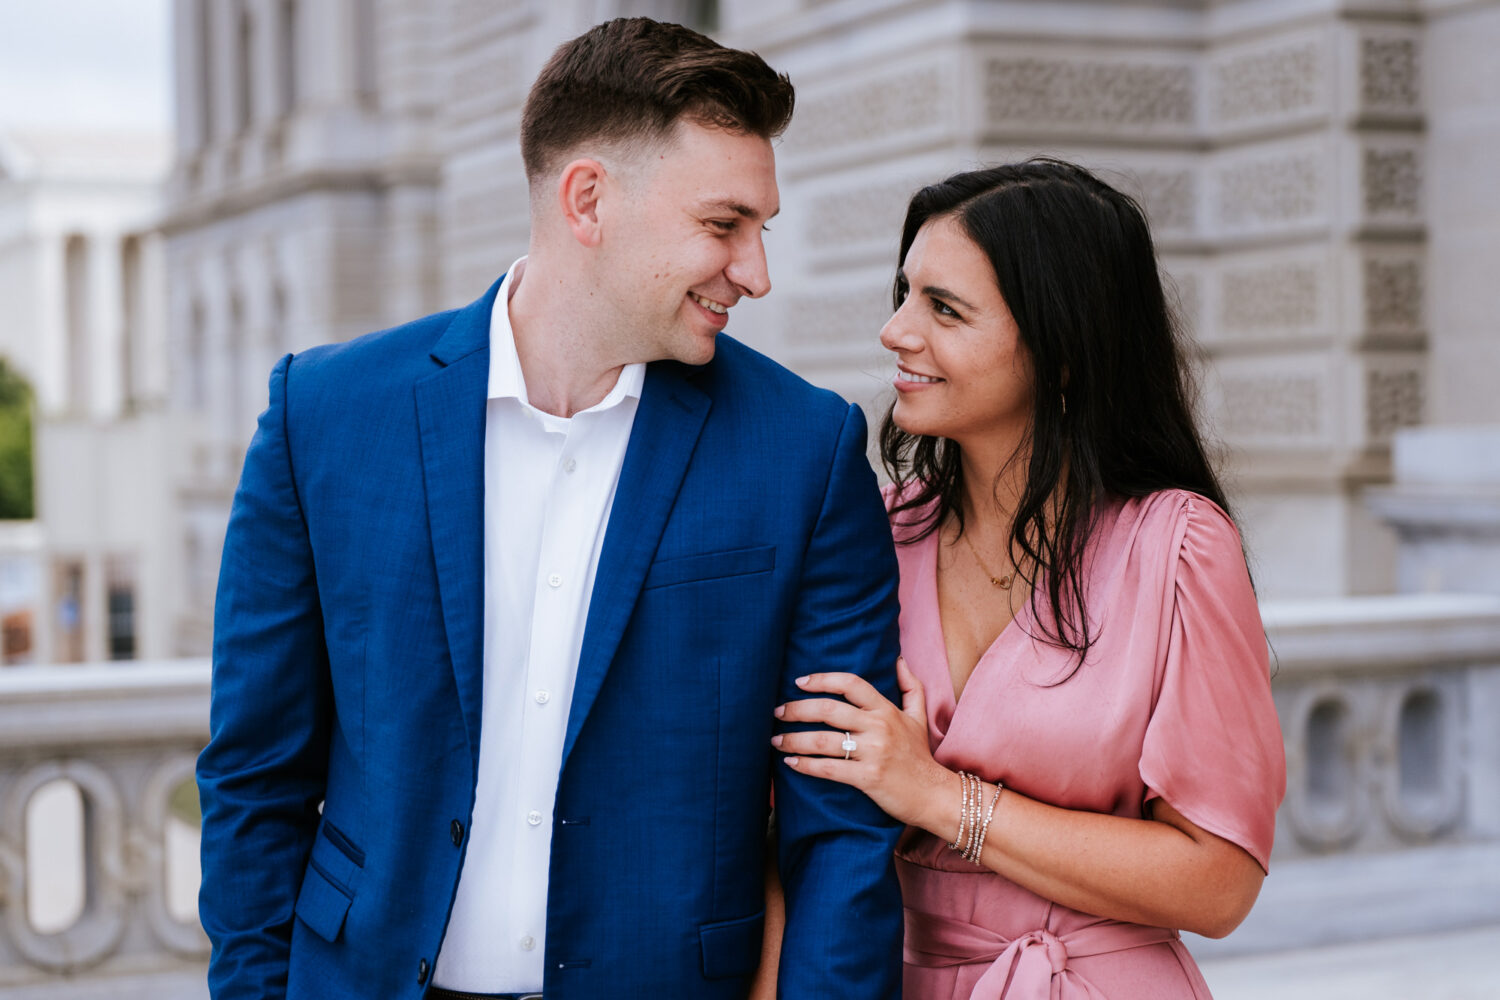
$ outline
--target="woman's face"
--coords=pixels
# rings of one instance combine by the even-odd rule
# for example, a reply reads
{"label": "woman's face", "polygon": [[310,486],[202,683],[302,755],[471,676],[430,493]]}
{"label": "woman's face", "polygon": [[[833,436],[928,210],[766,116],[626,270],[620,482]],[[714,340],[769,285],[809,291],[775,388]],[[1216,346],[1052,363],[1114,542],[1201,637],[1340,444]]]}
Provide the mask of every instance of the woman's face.
{"label": "woman's face", "polygon": [[977,446],[987,439],[1015,447],[1027,432],[1033,410],[1034,382],[1030,355],[1021,342],[1020,331],[1003,298],[989,260],[953,217],[938,217],[923,224],[907,253],[900,272],[908,290],[900,307],[882,329],[881,344],[896,354],[897,372],[893,381],[898,394],[893,417],[899,428],[913,435],[938,436]]}

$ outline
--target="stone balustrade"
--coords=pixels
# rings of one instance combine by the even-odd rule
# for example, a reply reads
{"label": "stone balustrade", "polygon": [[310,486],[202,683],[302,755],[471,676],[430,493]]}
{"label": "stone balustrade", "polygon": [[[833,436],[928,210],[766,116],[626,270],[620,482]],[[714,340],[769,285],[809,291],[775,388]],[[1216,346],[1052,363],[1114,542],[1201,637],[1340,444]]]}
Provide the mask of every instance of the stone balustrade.
{"label": "stone balustrade", "polygon": [[[207,996],[202,980],[209,946],[191,911],[180,904],[196,887],[180,883],[194,877],[195,845],[174,843],[172,800],[197,802],[182,786],[192,781],[195,757],[208,735],[209,668],[205,661],[0,669],[0,997],[131,1000],[137,996],[181,1000]],[[81,807],[71,811],[82,829],[50,828],[35,821],[35,808],[61,788]],[[59,895],[66,926],[56,926]]]}
{"label": "stone balustrade", "polygon": [[[1411,595],[1268,604],[1262,607],[1273,654],[1273,687],[1286,739],[1289,779],[1270,876],[1250,920],[1225,941],[1193,941],[1194,953],[1211,957],[1500,922],[1500,725],[1500,596]],[[175,909],[170,836],[174,795],[191,778],[194,758],[207,734],[208,666],[195,662],[0,670],[0,998],[202,998],[207,943],[189,910]],[[34,852],[51,846],[52,835],[27,824],[33,800],[60,781],[74,785],[83,804],[83,904],[66,928],[35,927],[33,894],[47,892],[50,874],[33,877]]]}
{"label": "stone balustrade", "polygon": [[1273,689],[1284,734],[1288,764],[1288,792],[1280,813],[1270,873],[1253,913],[1229,939],[1192,942],[1194,954],[1210,956],[1296,948],[1500,922],[1500,700],[1500,596],[1414,594],[1263,604],[1262,611],[1273,654]]}

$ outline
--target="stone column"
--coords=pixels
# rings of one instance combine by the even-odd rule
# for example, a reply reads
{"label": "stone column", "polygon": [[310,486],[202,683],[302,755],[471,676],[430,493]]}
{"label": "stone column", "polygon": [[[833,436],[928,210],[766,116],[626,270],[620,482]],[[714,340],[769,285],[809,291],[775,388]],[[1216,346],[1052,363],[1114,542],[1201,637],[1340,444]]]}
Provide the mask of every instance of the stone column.
{"label": "stone column", "polygon": [[125,331],[122,244],[117,234],[99,233],[89,239],[89,278],[91,285],[89,300],[89,398],[80,402],[79,413],[100,421],[114,420],[122,414],[124,402]]}
{"label": "stone column", "polygon": [[38,417],[46,417],[60,414],[68,406],[67,339],[67,292],[65,278],[65,239],[57,234],[47,233],[36,236],[38,291],[36,298],[38,327],[35,332],[39,346],[35,384]]}

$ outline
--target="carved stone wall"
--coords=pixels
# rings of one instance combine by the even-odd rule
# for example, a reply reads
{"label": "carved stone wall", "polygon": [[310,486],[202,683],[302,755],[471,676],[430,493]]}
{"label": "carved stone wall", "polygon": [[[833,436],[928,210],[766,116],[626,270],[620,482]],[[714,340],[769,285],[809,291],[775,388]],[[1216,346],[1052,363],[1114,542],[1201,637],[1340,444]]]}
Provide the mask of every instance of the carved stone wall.
{"label": "carved stone wall", "polygon": [[985,121],[995,130],[1024,126],[1033,133],[1086,129],[1093,131],[1148,133],[1155,128],[1182,134],[1192,129],[1197,121],[1198,86],[1195,66],[1184,58],[1151,62],[1093,56],[1087,59],[1005,54],[984,59],[982,91]]}

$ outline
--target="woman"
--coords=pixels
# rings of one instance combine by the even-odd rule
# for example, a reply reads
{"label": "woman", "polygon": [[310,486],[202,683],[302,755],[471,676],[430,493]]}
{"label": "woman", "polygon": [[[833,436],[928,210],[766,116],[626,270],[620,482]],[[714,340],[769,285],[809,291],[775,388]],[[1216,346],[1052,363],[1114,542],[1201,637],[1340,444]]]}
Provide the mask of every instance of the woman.
{"label": "woman", "polygon": [[1136,203],[1078,167],[1049,159],[959,174],[916,194],[904,222],[894,313],[880,337],[897,358],[896,400],[882,431],[882,456],[895,484],[888,497],[901,570],[902,707],[851,674],[820,674],[798,682],[812,697],[776,709],[788,730],[773,740],[795,770],[860,787],[909,828],[896,854],[907,918],[905,991],[908,998],[1202,998],[1209,993],[1175,929],[1224,936],[1248,914],[1264,876],[1286,772],[1279,728],[1270,693],[1266,646],[1239,537],[1193,421],[1185,360],[1172,323],[1146,221]]}

